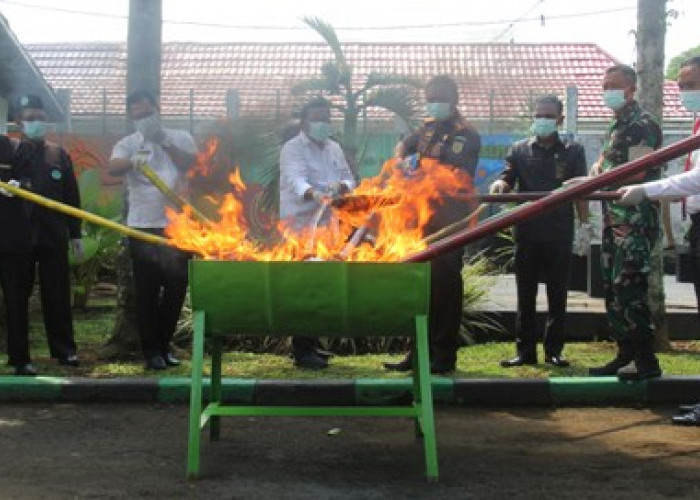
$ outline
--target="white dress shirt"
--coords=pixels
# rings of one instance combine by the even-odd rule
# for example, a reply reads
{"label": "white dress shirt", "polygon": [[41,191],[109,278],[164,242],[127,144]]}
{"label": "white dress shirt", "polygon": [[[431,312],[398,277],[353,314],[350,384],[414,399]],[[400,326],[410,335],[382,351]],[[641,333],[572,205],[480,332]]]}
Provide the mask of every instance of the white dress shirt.
{"label": "white dress shirt", "polygon": [[[125,180],[128,196],[128,204],[127,225],[136,228],[164,228],[167,224],[165,209],[167,202],[163,194],[142,174],[130,169],[125,176]],[[160,145],[145,139],[141,133],[137,132],[123,138],[114,146],[111,159],[131,159],[138,154],[147,155],[147,163],[164,182],[170,188],[177,192],[183,193],[186,188],[186,172],[180,170],[166,152]],[[196,154],[197,150],[195,142],[191,135],[186,131],[171,129],[164,129],[164,133],[174,146],[188,153]]]}
{"label": "white dress shirt", "polygon": [[[304,199],[304,193],[310,188],[321,192],[327,191],[332,184],[341,182],[350,190],[356,186],[350,169],[346,161],[342,150],[338,144],[331,140],[326,140],[321,147],[309,138],[302,130],[298,135],[284,144],[280,156],[280,219],[285,221],[297,230],[308,226],[319,207],[318,201]],[[327,218],[321,222],[327,222]]]}
{"label": "white dress shirt", "polygon": [[646,196],[651,199],[657,199],[686,197],[686,206],[689,214],[700,213],[700,151],[697,150],[692,153],[692,166],[691,170],[656,181],[643,184]]}

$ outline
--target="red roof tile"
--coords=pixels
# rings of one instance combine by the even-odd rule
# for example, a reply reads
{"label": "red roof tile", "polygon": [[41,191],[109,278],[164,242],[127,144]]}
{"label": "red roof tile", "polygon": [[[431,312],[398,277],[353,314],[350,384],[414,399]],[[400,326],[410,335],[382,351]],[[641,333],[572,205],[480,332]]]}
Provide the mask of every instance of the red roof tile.
{"label": "red roof tile", "polygon": [[[460,85],[462,111],[470,118],[488,118],[490,89],[494,90],[493,113],[498,120],[527,115],[530,96],[547,91],[563,96],[568,85],[579,86],[579,117],[585,119],[606,119],[611,116],[601,101],[600,81],[604,70],[617,62],[595,44],[498,44],[351,43],[343,45],[347,58],[353,66],[358,85],[371,72],[392,73],[424,80],[435,74],[452,74]],[[194,114],[199,117],[220,117],[226,114],[225,99],[227,89],[238,89],[241,102],[241,114],[274,117],[279,110],[281,118],[289,117],[294,106],[300,101],[291,95],[290,88],[300,80],[319,75],[321,65],[332,58],[331,50],[323,43],[172,43],[164,43],[162,50],[162,110],[165,115],[188,115],[190,89],[194,90]],[[79,115],[101,113],[103,92],[107,95],[107,113],[122,114],[124,109],[126,65],[126,45],[122,43],[30,44],[27,49],[53,88],[72,88],[72,113]],[[691,118],[680,106],[676,84],[668,81],[664,87],[665,118]]]}

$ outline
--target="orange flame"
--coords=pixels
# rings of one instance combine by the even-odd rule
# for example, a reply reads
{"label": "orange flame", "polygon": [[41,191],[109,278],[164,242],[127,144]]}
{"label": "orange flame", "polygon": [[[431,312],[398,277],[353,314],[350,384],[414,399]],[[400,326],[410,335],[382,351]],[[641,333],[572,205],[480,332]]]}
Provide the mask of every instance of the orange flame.
{"label": "orange flame", "polygon": [[196,164],[190,168],[187,173],[188,179],[198,176],[206,177],[212,173],[215,164],[214,160],[218,150],[219,142],[218,138],[214,137],[211,137],[206,140],[204,148],[196,154]]}
{"label": "orange flame", "polygon": [[[193,218],[188,206],[181,214],[168,209],[169,224],[165,232],[177,247],[200,255],[206,259],[274,261],[297,261],[313,257],[333,261],[341,256],[347,261],[397,261],[409,254],[425,248],[424,229],[435,210],[445,196],[467,198],[473,193],[471,177],[463,171],[443,165],[432,159],[423,159],[417,172],[409,176],[396,167],[396,159],[386,161],[378,177],[363,180],[352,194],[387,196],[398,203],[376,207],[369,206],[360,211],[332,210],[339,223],[311,230],[293,231],[285,222],[279,222],[277,228],[282,237],[282,242],[266,246],[250,239],[242,200],[247,189],[238,171],[230,175],[231,191],[225,195],[218,208],[220,219],[210,225],[205,225]],[[348,247],[348,243],[355,229],[369,224],[374,237],[374,244],[362,243]]]}

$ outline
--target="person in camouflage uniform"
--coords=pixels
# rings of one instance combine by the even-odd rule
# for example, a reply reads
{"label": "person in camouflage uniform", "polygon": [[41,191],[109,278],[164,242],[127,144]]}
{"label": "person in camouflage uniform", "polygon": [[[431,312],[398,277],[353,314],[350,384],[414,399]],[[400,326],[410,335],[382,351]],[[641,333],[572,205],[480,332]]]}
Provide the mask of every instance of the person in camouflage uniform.
{"label": "person in camouflage uniform", "polygon": [[[636,206],[624,206],[614,203],[603,202],[602,268],[607,316],[618,346],[617,356],[606,365],[589,369],[590,375],[597,376],[617,375],[621,380],[639,380],[662,375],[654,350],[654,325],[649,304],[649,279],[651,268],[652,249],[660,235],[658,202],[644,200]],[[662,143],[662,132],[655,118],[640,107],[634,98],[636,87],[636,72],[628,66],[618,65],[608,69],[603,80],[604,101],[616,113],[608,130],[600,159],[591,169],[591,176],[603,173],[644,155],[660,147]],[[659,170],[654,168],[628,180],[632,182],[645,182],[659,179]]]}

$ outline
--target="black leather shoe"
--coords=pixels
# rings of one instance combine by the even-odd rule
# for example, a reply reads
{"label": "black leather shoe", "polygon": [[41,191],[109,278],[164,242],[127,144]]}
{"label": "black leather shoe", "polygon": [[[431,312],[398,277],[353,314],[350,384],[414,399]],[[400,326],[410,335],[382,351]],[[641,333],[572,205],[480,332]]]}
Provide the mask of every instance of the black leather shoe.
{"label": "black leather shoe", "polygon": [[317,347],[314,351],[317,355],[325,359],[329,359],[334,356],[334,353],[318,348]]}
{"label": "black leather shoe", "polygon": [[171,353],[167,351],[162,357],[164,361],[167,366],[179,366],[182,362]]}
{"label": "black leather shoe", "polygon": [[616,356],[613,360],[602,366],[598,367],[594,367],[589,369],[589,376],[613,376],[617,375],[618,370],[629,364],[632,360],[620,356]]}
{"label": "black leather shoe", "polygon": [[21,376],[36,376],[38,373],[35,367],[30,363],[23,365],[15,366],[15,370],[14,375]]}
{"label": "black leather shoe", "polygon": [[300,356],[295,357],[295,366],[300,368],[316,370],[320,369],[324,369],[328,367],[328,361],[314,352],[310,352]]}
{"label": "black leather shoe", "polygon": [[167,366],[165,361],[162,356],[154,356],[147,359],[145,366],[147,370],[164,370]]}
{"label": "black leather shoe", "polygon": [[686,413],[691,412],[696,410],[700,411],[700,403],[696,404],[692,404],[680,405],[679,404],[678,411],[682,413]]}
{"label": "black leather shoe", "polygon": [[662,371],[658,364],[640,365],[632,362],[627,365],[619,369],[617,373],[618,379],[621,381],[639,381],[662,376]]}
{"label": "black leather shoe", "polygon": [[406,355],[401,361],[393,363],[391,362],[387,362],[383,363],[384,368],[390,371],[405,372],[411,371],[413,366],[412,359],[410,355]]}
{"label": "black leather shoe", "polygon": [[671,418],[671,422],[676,425],[691,426],[700,426],[700,409],[695,409],[693,411],[679,415],[676,415]]}
{"label": "black leather shoe", "polygon": [[430,363],[430,370],[431,374],[438,374],[443,375],[451,373],[455,371],[455,361],[432,360]]}
{"label": "black leather shoe", "polygon": [[516,357],[509,359],[500,361],[500,365],[505,368],[517,366],[530,365],[536,365],[538,361],[534,358],[531,358],[520,355],[517,355]]}
{"label": "black leather shoe", "polygon": [[78,367],[80,364],[80,362],[77,356],[78,355],[73,354],[65,357],[59,358],[58,359],[58,363],[61,365],[74,367]]}
{"label": "black leather shoe", "polygon": [[571,363],[567,360],[563,358],[560,356],[549,356],[545,357],[545,363],[551,364],[558,367],[569,367]]}

